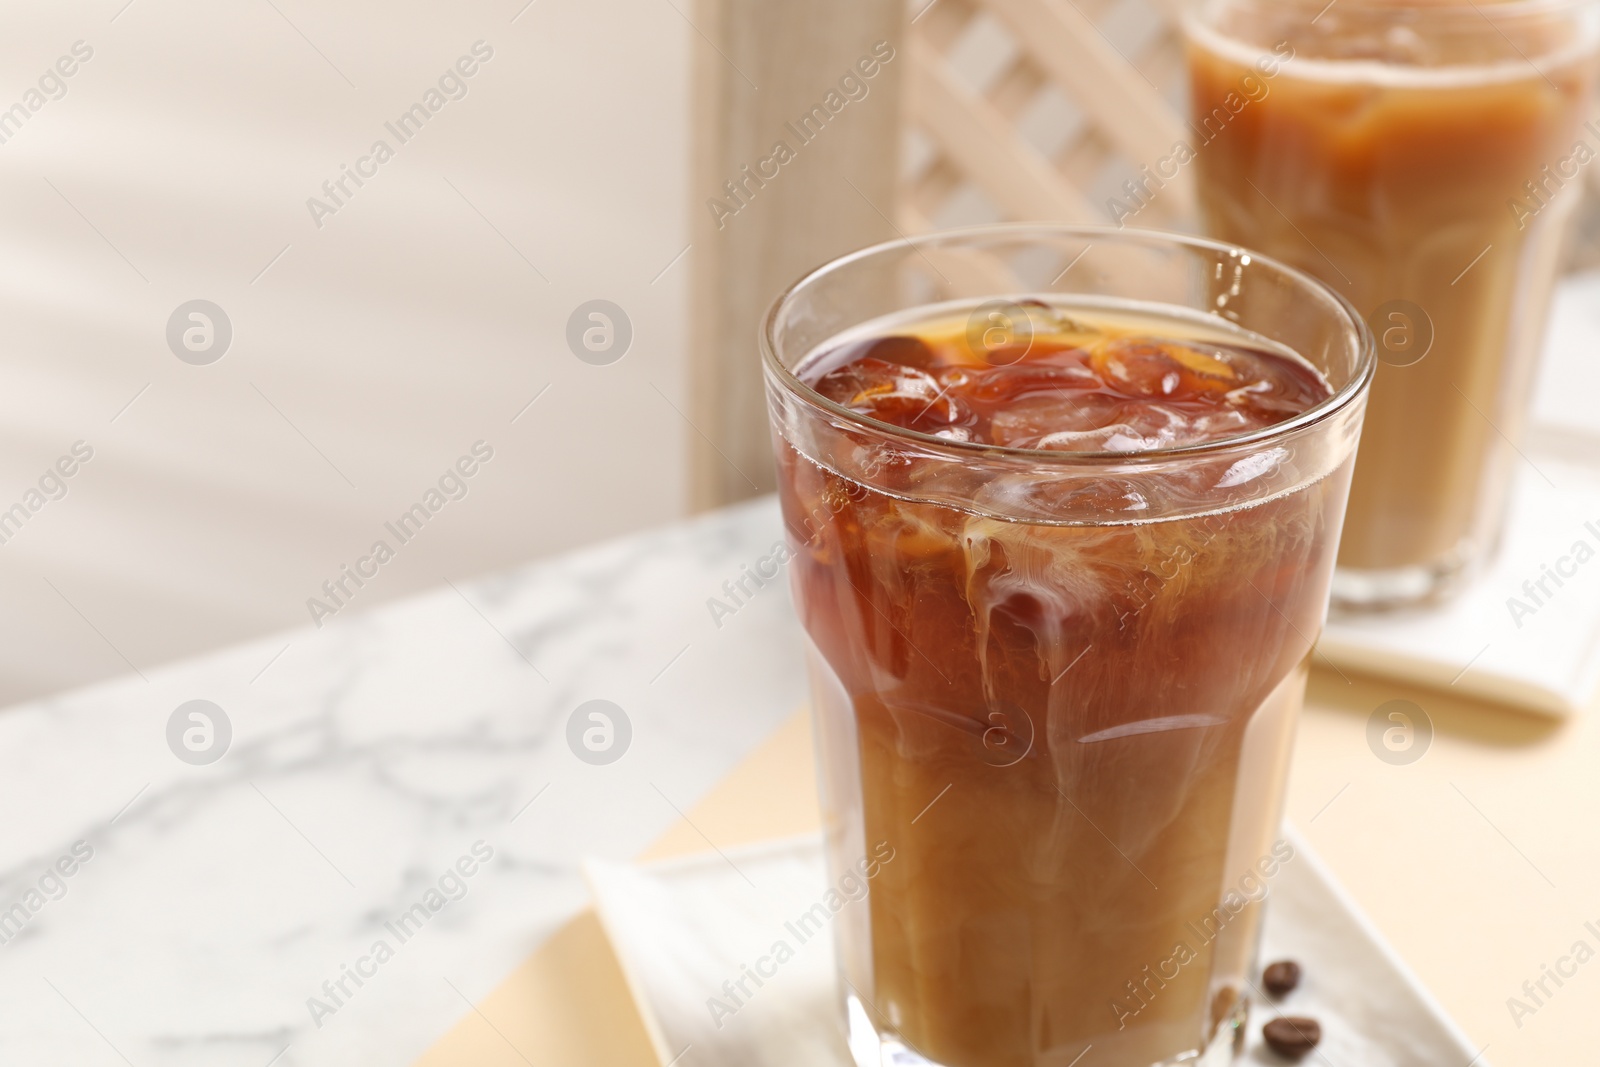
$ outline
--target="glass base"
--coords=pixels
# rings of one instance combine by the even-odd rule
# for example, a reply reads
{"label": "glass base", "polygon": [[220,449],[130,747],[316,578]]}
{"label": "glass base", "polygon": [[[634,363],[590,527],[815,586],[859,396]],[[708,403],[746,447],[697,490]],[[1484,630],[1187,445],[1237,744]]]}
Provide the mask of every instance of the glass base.
{"label": "glass base", "polygon": [[[847,990],[845,1000],[848,1045],[856,1067],[971,1067],[965,1064],[946,1064],[926,1058],[909,1047],[891,1032],[878,1030],[873,1024],[868,1010],[854,993]],[[1185,1051],[1155,1063],[1111,1063],[1103,1059],[1094,1059],[1095,1067],[1231,1067],[1243,1051],[1249,999],[1239,999],[1230,1014],[1219,1023],[1209,1043],[1203,1048]],[[1059,1058],[1059,1067],[1073,1067],[1086,1049],[1071,1053],[1064,1049]],[[1038,1067],[1057,1067],[1057,1059],[1047,1055],[1034,1060]]]}
{"label": "glass base", "polygon": [[1338,567],[1333,574],[1330,601],[1332,614],[1364,614],[1430,605],[1449,599],[1466,583],[1478,555],[1468,543],[1464,542],[1453,551],[1430,564],[1393,569],[1373,570]]}

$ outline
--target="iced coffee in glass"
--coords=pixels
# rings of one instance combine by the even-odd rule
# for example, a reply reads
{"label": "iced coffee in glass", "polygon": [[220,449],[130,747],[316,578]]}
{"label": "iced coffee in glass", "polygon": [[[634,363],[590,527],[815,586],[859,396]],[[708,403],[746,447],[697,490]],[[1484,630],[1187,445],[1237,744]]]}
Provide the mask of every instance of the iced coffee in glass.
{"label": "iced coffee in glass", "polygon": [[764,358],[793,588],[808,641],[828,861],[834,878],[866,872],[867,900],[835,918],[843,1020],[857,1063],[958,1067],[1067,1067],[1088,1048],[1099,1067],[1230,1062],[1249,1002],[1261,904],[1293,851],[1278,835],[1286,765],[1312,644],[1321,630],[1374,354],[1360,318],[1345,300],[1302,272],[1230,245],[1135,230],[1003,227],[941,234],[871,248],[818,269],[779,298],[763,327]]}
{"label": "iced coffee in glass", "polygon": [[1377,339],[1379,357],[1334,585],[1335,604],[1360,609],[1425,601],[1446,594],[1494,549],[1504,517],[1508,485],[1566,224],[1600,143],[1600,131],[1584,124],[1596,71],[1600,5],[1596,0],[1480,0],[1476,3],[1397,3],[1369,0],[1202,0],[1186,19],[1195,161],[1204,224],[1212,236],[1253,246],[1322,279],[1356,305]]}

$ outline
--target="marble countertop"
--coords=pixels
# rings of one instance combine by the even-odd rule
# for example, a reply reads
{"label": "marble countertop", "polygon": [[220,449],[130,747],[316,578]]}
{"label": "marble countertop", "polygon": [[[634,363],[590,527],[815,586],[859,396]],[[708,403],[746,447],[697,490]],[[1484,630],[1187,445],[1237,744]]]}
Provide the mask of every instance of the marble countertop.
{"label": "marble countertop", "polygon": [[[0,802],[14,814],[0,854],[0,1063],[151,1066],[409,1064],[584,903],[579,856],[631,857],[670,825],[804,700],[802,641],[783,576],[731,598],[726,590],[769,552],[781,534],[771,498],[491,577],[457,581],[428,594],[10,710],[0,714]],[[735,610],[711,612],[712,596]]]}
{"label": "marble countertop", "polygon": [[[768,498],[491,577],[457,580],[430,593],[155,670],[0,712],[0,800],[13,815],[0,855],[0,1064],[255,1067],[362,1064],[409,1065],[467,1017],[501,1028],[474,1008],[588,903],[579,858],[631,859],[673,827],[724,841],[724,828],[683,817],[805,701],[802,637],[782,573],[759,585],[751,578],[781,536],[775,502]],[[1286,809],[1425,982],[1498,1064],[1565,1062],[1592,1042],[1582,1019],[1543,1012],[1532,1022],[1507,1018],[1504,999],[1587,928],[1600,875],[1600,840],[1567,813],[1594,810],[1600,716],[1581,715],[1558,725],[1380,681],[1315,676],[1298,740]],[[1397,696],[1424,703],[1436,729],[1426,760],[1396,768],[1369,750],[1367,713]],[[196,700],[212,706],[210,738],[188,714]],[[609,724],[587,717],[600,700]],[[502,1061],[525,1062],[508,1043]]]}

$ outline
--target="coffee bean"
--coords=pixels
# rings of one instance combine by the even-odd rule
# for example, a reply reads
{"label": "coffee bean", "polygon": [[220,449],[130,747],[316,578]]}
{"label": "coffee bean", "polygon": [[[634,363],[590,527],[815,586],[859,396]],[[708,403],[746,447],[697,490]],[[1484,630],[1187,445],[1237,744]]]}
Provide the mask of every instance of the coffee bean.
{"label": "coffee bean", "polygon": [[1301,967],[1293,960],[1281,960],[1271,964],[1263,971],[1263,983],[1269,993],[1276,998],[1284,996],[1296,988],[1301,976]]}
{"label": "coffee bean", "polygon": [[1321,1035],[1321,1026],[1316,1020],[1305,1017],[1286,1017],[1272,1019],[1263,1026],[1263,1036],[1270,1048],[1281,1056],[1297,1060],[1305,1055],[1319,1043]]}

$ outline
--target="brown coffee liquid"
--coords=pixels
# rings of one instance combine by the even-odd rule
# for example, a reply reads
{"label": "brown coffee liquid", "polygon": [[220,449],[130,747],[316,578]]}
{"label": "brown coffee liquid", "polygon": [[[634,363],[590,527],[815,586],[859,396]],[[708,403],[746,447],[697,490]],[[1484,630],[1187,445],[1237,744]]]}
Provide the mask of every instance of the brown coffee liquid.
{"label": "brown coffee liquid", "polygon": [[[1348,10],[1335,5],[1312,27],[1306,22],[1319,5],[1284,5],[1280,16],[1250,4],[1249,24],[1190,32],[1192,126],[1203,139],[1196,162],[1202,208],[1210,233],[1299,266],[1347,297],[1374,328],[1382,362],[1372,388],[1339,558],[1340,566],[1369,571],[1425,567],[1444,573],[1493,546],[1504,505],[1505,489],[1559,254],[1559,235],[1582,181],[1571,158],[1592,84],[1594,49],[1537,27],[1510,30],[1515,41],[1478,31],[1427,39],[1371,2]],[[1516,53],[1544,56],[1565,49],[1565,58],[1534,64]],[[1234,44],[1225,36],[1234,29],[1257,45]]]}
{"label": "brown coffee liquid", "polygon": [[[1258,926],[1263,874],[1284,860],[1272,842],[1310,644],[1320,629],[1349,462],[1321,481],[1243,509],[1091,526],[1028,524],[916,498],[928,484],[974,501],[1003,499],[1007,488],[904,453],[875,468],[874,489],[838,474],[860,456],[825,467],[779,441],[780,493],[793,546],[796,601],[809,637],[829,862],[842,871],[882,841],[896,851],[871,884],[866,920],[840,915],[839,952],[849,988],[879,1033],[946,1067],[1064,1067],[1092,1043],[1093,1063],[1146,1065],[1200,1049],[1243,1002]],[[887,424],[955,440],[1049,450],[1136,452],[1213,440],[1280,423],[1331,395],[1325,380],[1294,356],[1183,334],[1183,323],[1088,321],[1076,310],[1023,346],[973,347],[965,318],[937,314],[825,349],[796,372],[832,401]],[[1203,501],[1229,467],[1199,467],[1171,493]],[[1137,516],[1126,485],[1109,476],[1085,486]]]}

